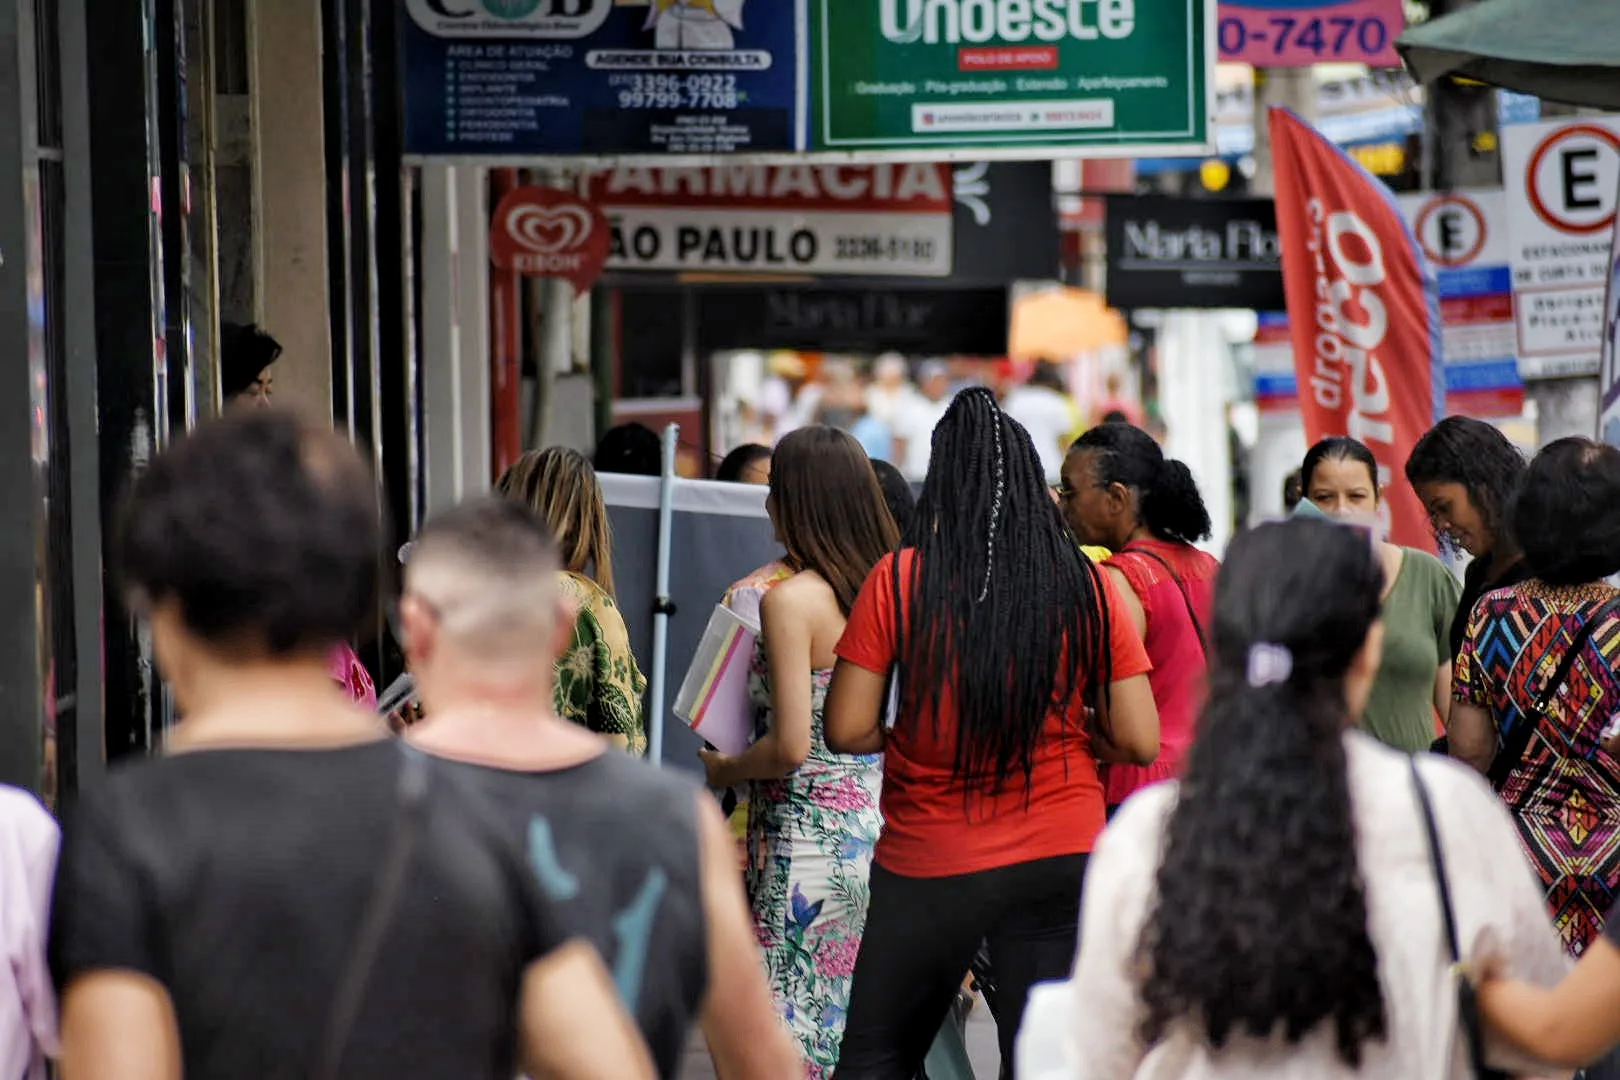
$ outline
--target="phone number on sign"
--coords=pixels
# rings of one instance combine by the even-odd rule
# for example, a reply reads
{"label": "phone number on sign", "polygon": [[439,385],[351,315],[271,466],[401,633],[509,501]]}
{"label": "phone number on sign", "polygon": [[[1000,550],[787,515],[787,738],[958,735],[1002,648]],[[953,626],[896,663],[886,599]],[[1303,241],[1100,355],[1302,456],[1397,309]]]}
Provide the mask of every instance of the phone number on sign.
{"label": "phone number on sign", "polygon": [[1389,46],[1390,30],[1383,17],[1315,17],[1307,19],[1278,16],[1260,22],[1231,17],[1221,19],[1219,26],[1219,47],[1223,55],[1244,54],[1256,49],[1267,49],[1279,56],[1292,50],[1309,52],[1318,57],[1334,58],[1380,54]]}
{"label": "phone number on sign", "polygon": [[620,109],[735,109],[746,97],[737,91],[735,75],[638,75],[614,79],[614,85],[621,87],[617,96]]}
{"label": "phone number on sign", "polygon": [[858,236],[839,236],[835,242],[835,256],[838,261],[895,262],[917,263],[934,261],[938,252],[937,242],[931,239],[896,237]]}

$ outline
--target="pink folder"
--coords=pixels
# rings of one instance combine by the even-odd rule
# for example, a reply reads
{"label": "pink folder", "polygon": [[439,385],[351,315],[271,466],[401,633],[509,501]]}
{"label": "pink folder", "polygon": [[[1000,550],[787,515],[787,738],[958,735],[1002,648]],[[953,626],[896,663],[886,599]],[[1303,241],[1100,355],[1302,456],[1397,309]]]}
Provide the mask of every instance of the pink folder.
{"label": "pink folder", "polygon": [[725,754],[739,754],[747,748],[753,737],[754,711],[748,697],[748,678],[759,627],[729,608],[717,604],[678,693],[673,710],[697,735]]}

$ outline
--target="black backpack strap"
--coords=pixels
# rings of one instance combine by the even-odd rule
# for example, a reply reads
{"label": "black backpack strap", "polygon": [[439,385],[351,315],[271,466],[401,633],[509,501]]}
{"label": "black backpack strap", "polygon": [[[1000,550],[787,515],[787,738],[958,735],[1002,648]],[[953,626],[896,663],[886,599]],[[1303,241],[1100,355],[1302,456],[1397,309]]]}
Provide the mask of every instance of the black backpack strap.
{"label": "black backpack strap", "polygon": [[1483,1027],[1473,986],[1458,968],[1462,959],[1460,940],[1441,840],[1432,803],[1421,774],[1416,756],[1410,756],[1409,766],[1414,792],[1423,822],[1431,866],[1436,883],[1443,920],[1447,950],[1457,984],[1459,1022],[1463,1035],[1473,1075],[1481,1080],[1494,1080],[1504,1075],[1488,1068],[1486,1061]]}
{"label": "black backpack strap", "polygon": [[373,968],[393,918],[419,836],[425,826],[424,814],[430,777],[428,758],[420,751],[400,741],[399,746],[403,759],[398,779],[395,811],[387,845],[373,882],[349,953],[343,968],[321,1042],[315,1069],[310,1075],[318,1080],[339,1080],[342,1057],[362,1007]]}
{"label": "black backpack strap", "polygon": [[1416,757],[1412,755],[1409,759],[1409,767],[1414,790],[1423,821],[1431,864],[1437,884],[1443,917],[1443,922],[1450,961],[1454,964],[1461,960],[1460,939],[1456,924],[1442,846],[1431,800],[1421,776]]}
{"label": "black backpack strap", "polygon": [[1181,594],[1204,655],[1207,660],[1209,649],[1207,636],[1195,609],[1190,593],[1185,582],[1166,559],[1151,550],[1144,548],[1127,547],[1117,554],[1126,554],[1143,555],[1160,564],[1171,577]]}
{"label": "black backpack strap", "polygon": [[1557,668],[1535,699],[1531,710],[1521,715],[1518,724],[1505,739],[1489,770],[1488,777],[1494,787],[1500,790],[1521,762],[1536,729],[1546,716],[1548,709],[1565,685],[1576,662],[1594,632],[1613,615],[1620,611],[1620,595],[1604,604],[1585,620],[1574,635]]}

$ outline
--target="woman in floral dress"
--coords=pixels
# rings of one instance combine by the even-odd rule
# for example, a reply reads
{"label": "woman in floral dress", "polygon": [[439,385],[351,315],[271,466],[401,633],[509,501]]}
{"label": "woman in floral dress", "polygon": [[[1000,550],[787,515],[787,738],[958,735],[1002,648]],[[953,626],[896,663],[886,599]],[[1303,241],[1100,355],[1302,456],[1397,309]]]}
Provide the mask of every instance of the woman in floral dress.
{"label": "woman in floral dress", "polygon": [[711,786],[722,789],[751,781],[746,881],[771,983],[782,1015],[804,1050],[808,1079],[830,1077],[836,1069],[854,966],[866,917],[869,867],[880,826],[881,759],[877,756],[843,757],[829,751],[823,733],[823,703],[847,614],[871,567],[897,544],[897,530],[867,456],[849,434],[816,425],[786,435],[774,453],[768,507],[793,575],[765,592],[761,605],[761,631],[749,689],[760,711],[754,744],[739,756],[702,751]]}

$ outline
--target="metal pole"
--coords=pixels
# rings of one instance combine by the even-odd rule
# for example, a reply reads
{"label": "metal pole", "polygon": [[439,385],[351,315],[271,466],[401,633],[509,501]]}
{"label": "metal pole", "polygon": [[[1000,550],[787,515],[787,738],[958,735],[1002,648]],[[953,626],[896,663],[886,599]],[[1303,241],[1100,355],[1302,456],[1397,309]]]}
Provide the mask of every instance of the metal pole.
{"label": "metal pole", "polygon": [[616,388],[616,333],[617,329],[615,291],[599,283],[591,292],[590,307],[590,363],[594,389],[592,441],[599,439],[612,425],[613,405]]}
{"label": "metal pole", "polygon": [[669,594],[670,564],[672,541],[673,495],[676,481],[675,468],[680,426],[672,423],[666,426],[663,435],[652,644],[652,668],[649,683],[649,700],[646,712],[649,741],[648,758],[655,764],[661,764],[663,751],[664,704],[667,673],[668,621],[674,610]]}
{"label": "metal pole", "polygon": [[[536,360],[536,382],[528,428],[528,446],[546,446],[550,441],[550,418],[557,373],[571,370],[573,351],[573,318],[575,294],[571,283],[559,278],[536,280],[531,286],[535,300],[536,316],[540,322]],[[567,170],[547,169],[541,176],[543,185],[562,190],[572,190],[574,180]]]}
{"label": "metal pole", "polygon": [[1250,186],[1255,195],[1269,196],[1275,192],[1274,159],[1269,130],[1269,112],[1272,105],[1290,108],[1305,121],[1314,125],[1317,115],[1317,92],[1312,68],[1256,69],[1254,73],[1254,152],[1256,174]]}

